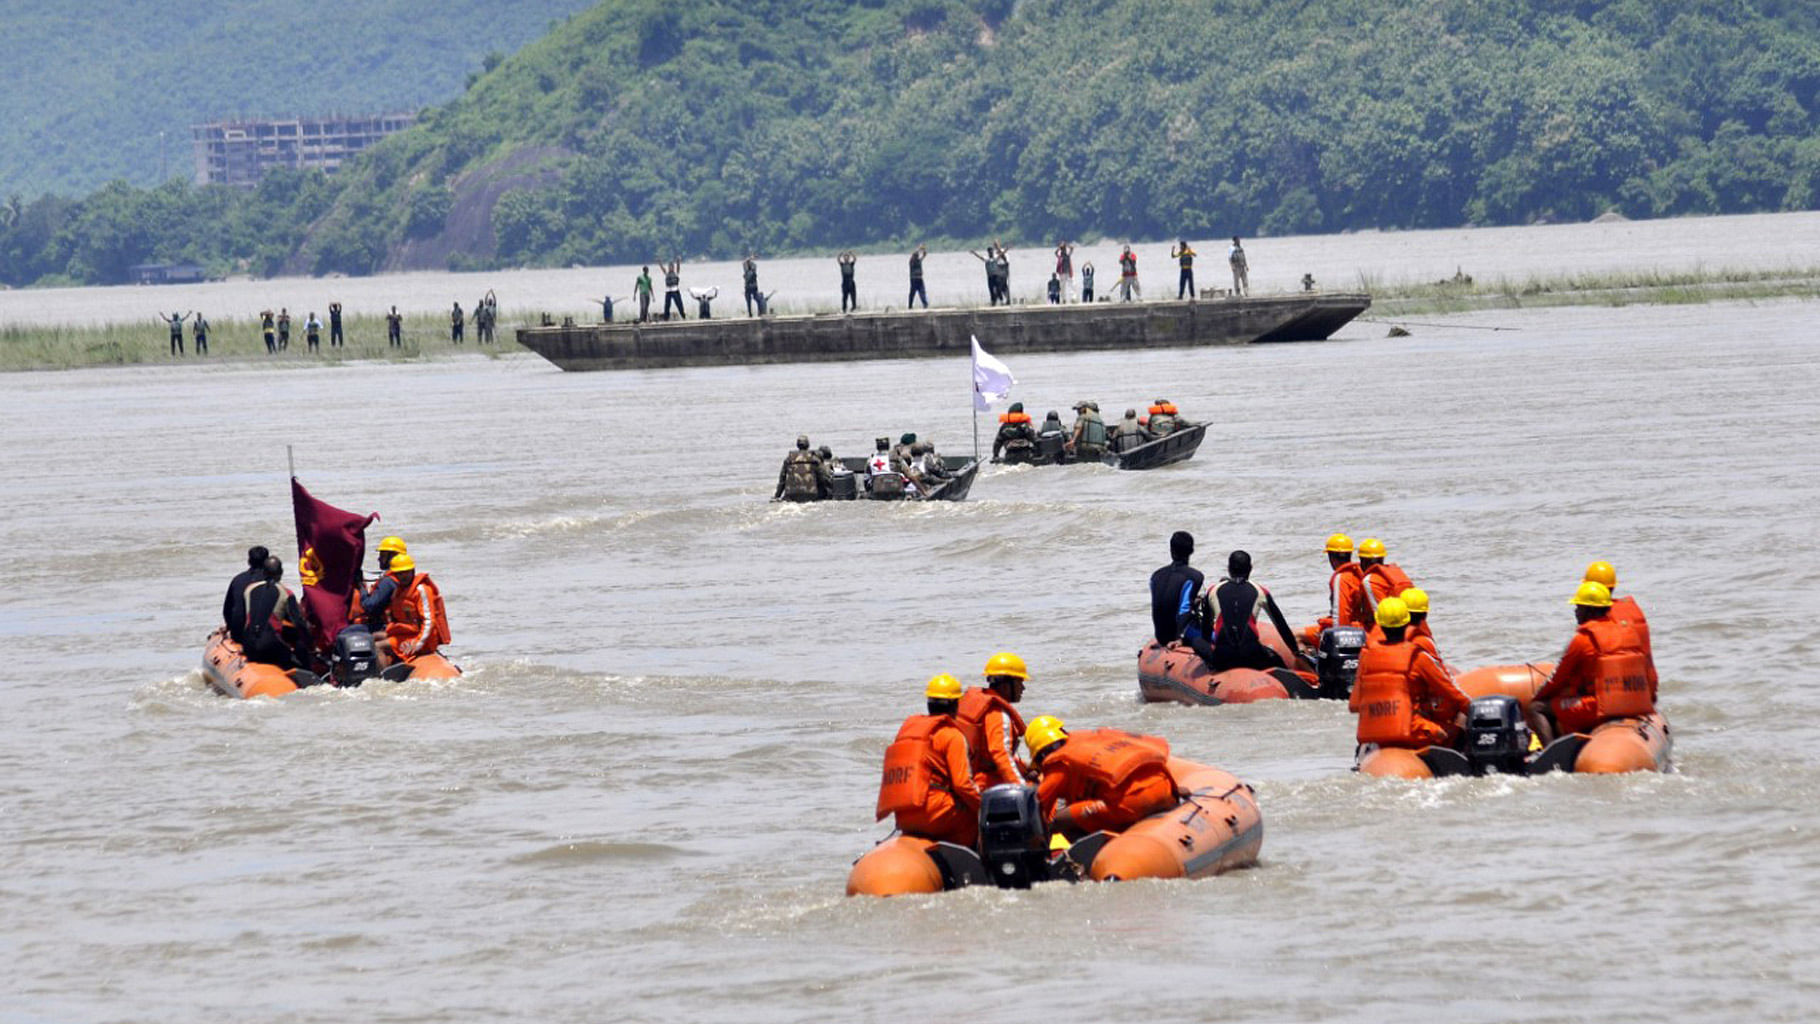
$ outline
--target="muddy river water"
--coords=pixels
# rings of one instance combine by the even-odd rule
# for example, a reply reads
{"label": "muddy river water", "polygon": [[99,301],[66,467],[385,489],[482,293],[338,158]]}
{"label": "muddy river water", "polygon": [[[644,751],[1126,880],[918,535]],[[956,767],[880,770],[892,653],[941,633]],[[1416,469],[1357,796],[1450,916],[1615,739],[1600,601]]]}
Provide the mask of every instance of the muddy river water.
{"label": "muddy river water", "polygon": [[[1809,303],[1487,312],[1386,340],[1382,324],[1355,324],[1332,343],[1017,358],[1017,395],[1038,412],[1093,397],[1111,414],[1160,394],[1215,426],[1194,461],[1143,475],[1096,467],[987,469],[960,505],[768,505],[780,460],[797,432],[857,455],[877,436],[915,430],[954,454],[972,447],[966,364],[922,361],[564,375],[531,355],[295,370],[226,364],[0,376],[0,951],[0,1021],[677,1021],[1115,1020],[1798,1021],[1820,1000],[1820,598],[1820,370]],[[1200,709],[1138,703],[1134,655],[1148,628],[1144,584],[1175,528],[1194,531],[1209,574],[1241,546],[1295,621],[1318,613],[1328,532],[1377,537],[1431,595],[1441,650],[1462,666],[1552,657],[1573,629],[1567,600],[1586,561],[1606,557],[1649,612],[1678,769],[1670,775],[1393,782],[1351,775],[1352,719],[1326,702]],[[938,670],[970,678],[1000,648],[1032,664],[1025,712],[1153,733],[1256,784],[1267,827],[1260,866],[1216,879],[856,901],[841,894],[848,864],[888,830],[871,816],[882,747]],[[314,493],[351,510],[377,510],[445,590],[464,678],[240,703],[210,695],[195,668],[226,583],[251,543],[290,544],[285,445]],[[1544,268],[1567,237],[1532,228],[1530,267]],[[1450,269],[1456,257],[1435,232],[1429,263]],[[1813,218],[1774,222],[1812,238]]]}

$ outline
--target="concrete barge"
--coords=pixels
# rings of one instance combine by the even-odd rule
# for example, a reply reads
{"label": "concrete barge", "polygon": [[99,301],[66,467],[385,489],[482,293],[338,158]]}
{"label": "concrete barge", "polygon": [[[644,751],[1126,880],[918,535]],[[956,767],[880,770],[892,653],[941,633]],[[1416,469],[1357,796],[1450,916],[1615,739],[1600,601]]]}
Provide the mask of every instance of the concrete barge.
{"label": "concrete barge", "polygon": [[968,356],[974,335],[994,354],[1148,348],[1324,340],[1371,306],[1368,294],[1294,293],[1261,297],[1114,303],[957,308],[844,314],[790,315],[648,323],[570,324],[519,328],[518,342],[567,371]]}

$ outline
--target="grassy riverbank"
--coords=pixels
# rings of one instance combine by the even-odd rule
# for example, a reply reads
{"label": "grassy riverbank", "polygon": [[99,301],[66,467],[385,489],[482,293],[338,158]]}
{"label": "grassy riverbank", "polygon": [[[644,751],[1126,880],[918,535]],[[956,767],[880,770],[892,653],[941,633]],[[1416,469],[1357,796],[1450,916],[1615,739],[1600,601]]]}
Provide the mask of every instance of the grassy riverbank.
{"label": "grassy riverbank", "polygon": [[310,353],[301,320],[294,320],[288,350],[273,355],[266,352],[259,318],[210,320],[208,355],[198,355],[189,323],[185,323],[183,356],[170,353],[168,327],[153,321],[143,325],[67,326],[11,325],[0,327],[0,372],[203,361],[224,362],[268,362],[289,365],[375,359],[398,361],[418,360],[459,351],[522,351],[514,340],[518,323],[502,316],[493,346],[477,346],[475,327],[470,320],[462,346],[451,343],[446,313],[406,316],[401,333],[401,347],[392,348],[387,345],[385,318],[378,315],[344,317],[344,347],[331,349],[326,321],[322,330],[320,352]]}
{"label": "grassy riverbank", "polygon": [[1383,285],[1372,275],[1360,274],[1360,288],[1373,296],[1373,318],[1470,312],[1483,310],[1567,306],[1622,306],[1644,304],[1674,305],[1764,299],[1820,299],[1820,266],[1769,270],[1722,269],[1683,271],[1637,271],[1531,276],[1519,278],[1452,279],[1420,284]]}
{"label": "grassy riverbank", "polygon": [[[186,323],[184,356],[170,355],[167,328],[158,323],[80,327],[0,325],[0,372],[203,361],[299,366],[355,360],[415,361],[466,351],[522,351],[514,340],[516,328],[538,318],[523,311],[502,317],[494,346],[478,346],[471,321],[463,346],[452,344],[445,314],[410,315],[404,322],[401,348],[387,347],[383,316],[349,316],[345,321],[346,346],[331,350],[325,326],[320,352],[309,353],[299,321],[295,321],[289,350],[275,355],[266,353],[258,318],[211,320],[210,354],[198,357]],[[1569,306],[1673,305],[1725,301],[1820,299],[1820,266],[1771,270],[1638,271],[1450,280],[1416,284],[1386,284],[1374,275],[1360,274],[1358,289],[1372,295],[1371,320],[1504,309]],[[834,306],[779,304],[773,311],[785,315],[834,314]]]}

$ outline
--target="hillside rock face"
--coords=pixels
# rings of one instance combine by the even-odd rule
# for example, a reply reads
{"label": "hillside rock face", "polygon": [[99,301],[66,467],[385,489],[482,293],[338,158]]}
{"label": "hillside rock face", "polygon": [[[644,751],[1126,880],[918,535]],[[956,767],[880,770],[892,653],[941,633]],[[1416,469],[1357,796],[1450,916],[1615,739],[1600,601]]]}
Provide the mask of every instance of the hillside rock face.
{"label": "hillside rock face", "polygon": [[391,246],[380,269],[388,272],[449,269],[458,256],[482,262],[493,260],[498,250],[492,213],[502,196],[512,189],[534,190],[554,185],[560,174],[551,164],[573,154],[559,147],[526,146],[501,159],[463,171],[451,184],[451,203],[441,231],[429,238],[407,238]]}

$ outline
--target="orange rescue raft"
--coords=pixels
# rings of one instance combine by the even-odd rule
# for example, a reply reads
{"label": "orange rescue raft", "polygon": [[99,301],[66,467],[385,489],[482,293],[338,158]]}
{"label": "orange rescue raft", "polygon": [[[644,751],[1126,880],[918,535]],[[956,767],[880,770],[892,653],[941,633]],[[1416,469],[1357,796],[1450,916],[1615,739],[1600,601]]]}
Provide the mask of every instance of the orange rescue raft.
{"label": "orange rescue raft", "polygon": [[[1201,878],[1256,864],[1263,838],[1262,815],[1251,787],[1224,770],[1172,757],[1167,769],[1187,796],[1176,807],[1146,818],[1121,833],[1099,832],[1079,840],[1056,858],[1054,877],[1077,877],[1100,881],[1146,878]],[[990,881],[975,852],[955,845],[899,834],[879,844],[856,861],[848,878],[847,895],[886,896],[936,892]]]}
{"label": "orange rescue raft", "polygon": [[[1672,749],[1672,734],[1664,716],[1659,711],[1646,716],[1606,720],[1590,732],[1562,736],[1531,760],[1529,774],[1540,774],[1556,770],[1590,774],[1604,774],[1667,770]],[[1553,671],[1553,662],[1484,666],[1457,676],[1456,685],[1470,698],[1500,695],[1516,699],[1526,713],[1532,698]],[[1441,774],[1454,774],[1458,757],[1453,752],[1434,748],[1410,749],[1378,748],[1362,752],[1356,768],[1362,774],[1386,777],[1429,778]]]}
{"label": "orange rescue raft", "polygon": [[[247,661],[240,645],[227,635],[225,628],[218,628],[208,639],[202,662],[203,675],[213,689],[226,696],[245,699],[257,697],[278,697],[300,689],[291,673],[277,666]],[[408,679],[440,679],[460,676],[461,670],[437,652],[412,660]]]}
{"label": "orange rescue raft", "polygon": [[[1213,673],[1194,650],[1176,641],[1165,646],[1151,640],[1138,653],[1138,677],[1141,698],[1147,702],[1170,702],[1209,706],[1258,702],[1264,700],[1321,697],[1320,684],[1316,674],[1284,668],[1265,670],[1235,668]],[[1298,657],[1281,640],[1274,629],[1262,629],[1264,643],[1289,665],[1302,664]]]}

